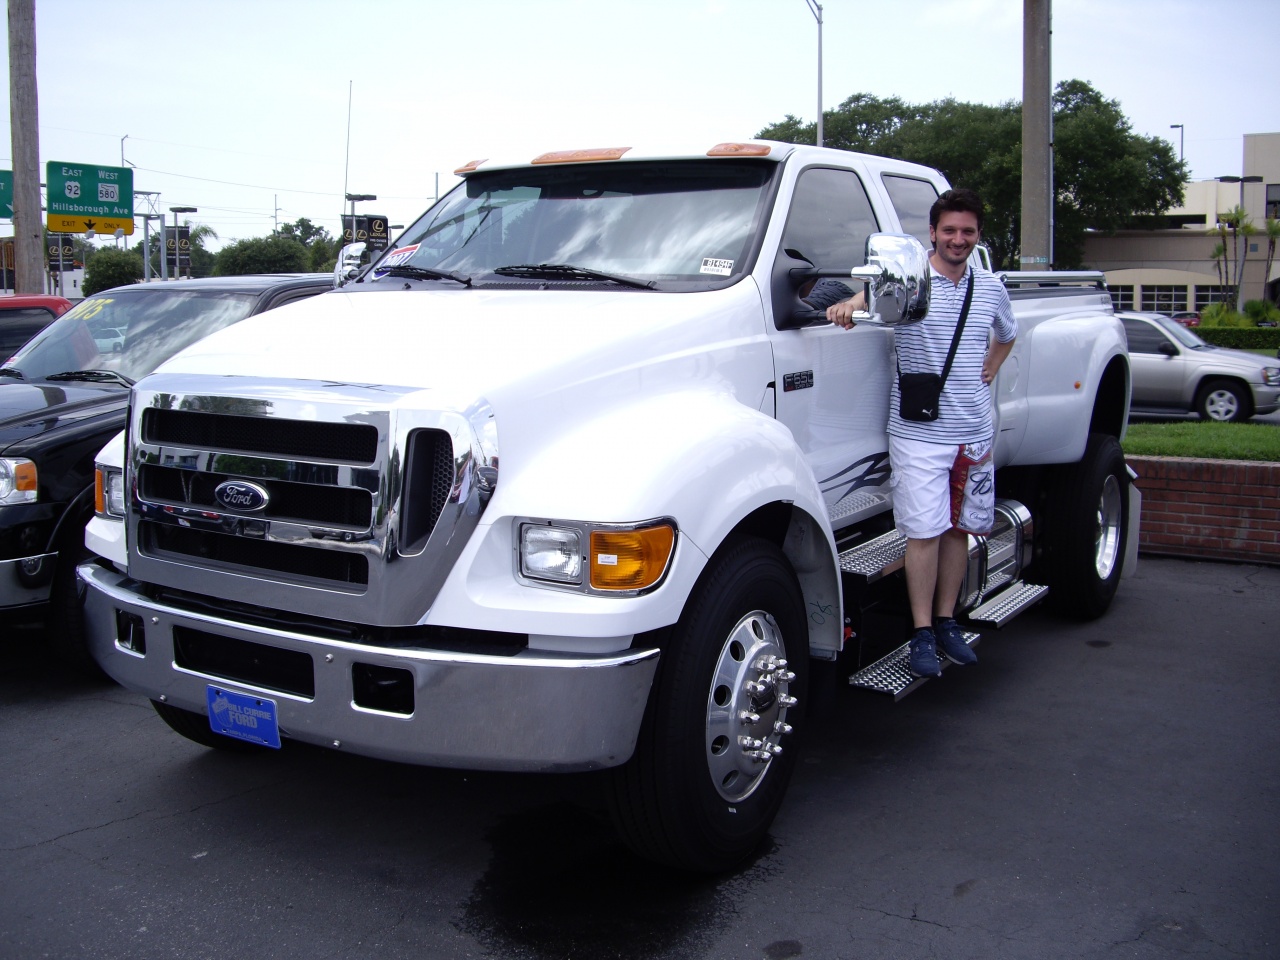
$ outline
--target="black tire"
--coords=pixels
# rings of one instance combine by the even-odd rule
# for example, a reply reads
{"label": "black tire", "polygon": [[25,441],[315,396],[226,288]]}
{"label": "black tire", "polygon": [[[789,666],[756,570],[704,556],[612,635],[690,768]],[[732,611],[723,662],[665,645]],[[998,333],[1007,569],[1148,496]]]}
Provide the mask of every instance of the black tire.
{"label": "black tire", "polygon": [[1197,394],[1196,403],[1196,411],[1201,419],[1223,422],[1235,422],[1249,419],[1253,414],[1252,399],[1249,390],[1238,382],[1222,379],[1208,381],[1202,385]]}
{"label": "black tire", "polygon": [[1127,546],[1129,511],[1129,476],[1120,443],[1110,435],[1095,433],[1090,435],[1081,461],[1064,466],[1052,482],[1045,520],[1047,545],[1044,560],[1050,607],[1060,614],[1082,620],[1094,619],[1106,612],[1117,590]]}
{"label": "black tire", "polygon": [[237,753],[254,753],[264,751],[270,748],[217,733],[212,730],[207,716],[153,700],[152,705],[157,713],[171,729],[187,739],[206,747]]}
{"label": "black tire", "polygon": [[100,677],[104,675],[89,653],[83,619],[83,606],[86,587],[77,577],[76,567],[91,555],[84,545],[84,526],[89,520],[87,516],[70,525],[73,532],[62,540],[58,550],[50,592],[49,610],[46,622],[46,636],[50,649],[63,665],[80,674]]}
{"label": "black tire", "polygon": [[[620,835],[639,856],[668,865],[697,872],[717,872],[737,866],[758,848],[781,805],[795,762],[806,703],[808,674],[808,634],[801,591],[791,567],[774,544],[751,537],[722,548],[704,572],[662,654],[635,753],[625,765],[611,772],[611,807]],[[756,715],[757,720],[742,719],[743,712]]]}

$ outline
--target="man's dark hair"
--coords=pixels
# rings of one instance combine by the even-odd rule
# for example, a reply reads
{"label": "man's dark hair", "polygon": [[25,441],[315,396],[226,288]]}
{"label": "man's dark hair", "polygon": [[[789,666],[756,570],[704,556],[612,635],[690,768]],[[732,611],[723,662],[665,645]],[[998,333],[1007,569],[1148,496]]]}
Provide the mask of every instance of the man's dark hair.
{"label": "man's dark hair", "polygon": [[936,229],[942,213],[949,212],[970,212],[976,216],[979,232],[981,232],[984,219],[984,208],[981,200],[975,191],[964,188],[957,188],[946,191],[939,196],[930,209],[929,220],[931,228]]}

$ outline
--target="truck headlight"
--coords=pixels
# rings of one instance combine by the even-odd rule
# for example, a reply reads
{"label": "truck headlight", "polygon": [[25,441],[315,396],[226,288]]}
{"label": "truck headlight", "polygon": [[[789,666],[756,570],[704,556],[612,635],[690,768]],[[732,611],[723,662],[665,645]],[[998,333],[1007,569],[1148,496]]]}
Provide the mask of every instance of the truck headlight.
{"label": "truck headlight", "polygon": [[118,468],[95,464],[95,512],[98,516],[115,519],[123,519],[125,515],[125,488],[123,471]]}
{"label": "truck headlight", "polygon": [[0,504],[14,504],[36,502],[38,489],[36,464],[32,461],[24,458],[0,458]]}
{"label": "truck headlight", "polygon": [[522,574],[528,578],[547,580],[570,584],[581,584],[582,577],[581,533],[576,529],[547,525],[524,524],[521,528],[520,562]]}
{"label": "truck headlight", "polygon": [[1272,386],[1280,385],[1280,367],[1264,367],[1262,373],[1262,377],[1264,384]]}
{"label": "truck headlight", "polygon": [[633,596],[656,586],[665,576],[675,546],[676,526],[672,520],[662,519],[633,524],[598,524],[570,521],[527,520],[519,523],[519,573],[521,577],[582,592]]}

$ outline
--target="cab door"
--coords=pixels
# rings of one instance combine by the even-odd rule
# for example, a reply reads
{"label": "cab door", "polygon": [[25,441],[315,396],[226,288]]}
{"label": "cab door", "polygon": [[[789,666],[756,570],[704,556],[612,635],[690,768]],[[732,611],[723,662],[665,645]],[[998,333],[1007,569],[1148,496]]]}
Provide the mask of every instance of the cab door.
{"label": "cab door", "polygon": [[833,527],[839,527],[891,507],[886,428],[891,377],[893,369],[892,330],[860,324],[848,331],[824,321],[790,330],[785,326],[795,310],[818,309],[855,293],[853,285],[832,286],[837,280],[803,284],[797,291],[788,271],[810,264],[818,268],[848,270],[865,262],[866,237],[881,229],[862,180],[854,170],[815,165],[799,172],[773,272],[771,341],[775,358],[775,414],[791,431],[822,488]]}

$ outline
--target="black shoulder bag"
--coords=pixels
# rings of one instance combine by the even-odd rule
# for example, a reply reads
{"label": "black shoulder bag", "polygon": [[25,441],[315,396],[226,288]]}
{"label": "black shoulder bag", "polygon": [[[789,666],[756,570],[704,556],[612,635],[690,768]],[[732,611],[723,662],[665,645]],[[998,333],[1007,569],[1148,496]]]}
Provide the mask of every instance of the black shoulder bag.
{"label": "black shoulder bag", "polygon": [[899,364],[897,368],[900,396],[899,412],[902,419],[919,422],[935,421],[938,417],[940,396],[954,359],[970,307],[974,284],[973,269],[969,267],[968,284],[961,312],[942,373],[902,373]]}

